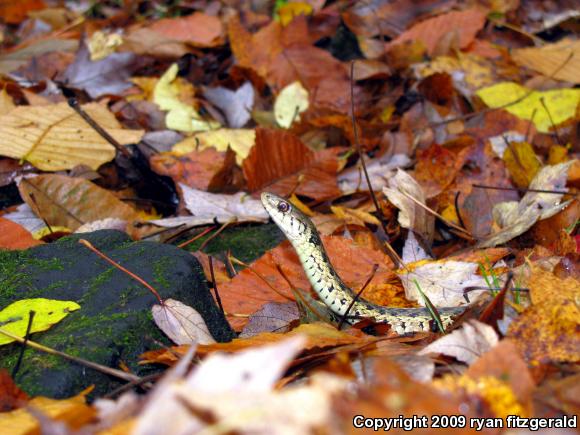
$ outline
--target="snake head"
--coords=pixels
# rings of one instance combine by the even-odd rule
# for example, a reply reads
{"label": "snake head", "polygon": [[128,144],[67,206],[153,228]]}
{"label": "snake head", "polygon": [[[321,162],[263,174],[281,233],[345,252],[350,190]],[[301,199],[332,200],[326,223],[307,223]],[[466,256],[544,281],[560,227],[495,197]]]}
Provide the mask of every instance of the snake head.
{"label": "snake head", "polygon": [[288,201],[281,197],[272,193],[266,192],[261,193],[261,200],[264,207],[273,220],[292,243],[298,242],[307,237],[310,232],[305,230],[314,226],[308,217]]}

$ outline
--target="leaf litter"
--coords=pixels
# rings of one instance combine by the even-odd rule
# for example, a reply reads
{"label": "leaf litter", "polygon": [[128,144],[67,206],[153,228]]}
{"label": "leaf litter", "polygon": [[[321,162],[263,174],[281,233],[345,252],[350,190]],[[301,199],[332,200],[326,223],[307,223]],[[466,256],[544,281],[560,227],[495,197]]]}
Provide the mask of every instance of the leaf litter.
{"label": "leaf litter", "polygon": [[[230,343],[215,343],[200,312],[171,299],[152,307],[154,320],[177,346],[149,350],[140,361],[172,366],[140,396],[130,391],[87,405],[84,393],[68,399],[25,398],[7,381],[0,382],[12,398],[11,412],[0,414],[0,424],[15,431],[92,430],[102,433],[159,433],[233,432],[248,433],[349,433],[356,415],[381,416],[383,424],[402,424],[413,415],[504,419],[503,433],[507,416],[555,417],[555,425],[579,410],[575,401],[578,354],[578,212],[578,38],[573,9],[544,2],[432,2],[307,2],[168,4],[142,3],[138,7],[112,2],[83,11],[68,4],[57,10],[34,0],[0,7],[1,41],[0,148],[1,192],[17,186],[21,197],[0,210],[0,248],[21,249],[36,245],[41,232],[120,229],[136,239],[149,237],[186,246],[203,236],[203,248],[227,226],[236,230],[264,224],[269,218],[257,197],[265,190],[283,195],[313,219],[338,275],[364,299],[389,307],[465,306],[466,312],[449,331],[400,336],[369,319],[340,329],[316,299],[294,251],[286,241],[243,263],[226,249],[210,262],[202,251],[194,252],[223,304],[225,318],[240,335]],[[168,215],[156,195],[144,195],[137,183],[144,172],[153,179],[146,188],[174,194],[177,202]],[[396,266],[386,253],[393,249],[404,263]],[[92,122],[67,105],[77,102]]]}

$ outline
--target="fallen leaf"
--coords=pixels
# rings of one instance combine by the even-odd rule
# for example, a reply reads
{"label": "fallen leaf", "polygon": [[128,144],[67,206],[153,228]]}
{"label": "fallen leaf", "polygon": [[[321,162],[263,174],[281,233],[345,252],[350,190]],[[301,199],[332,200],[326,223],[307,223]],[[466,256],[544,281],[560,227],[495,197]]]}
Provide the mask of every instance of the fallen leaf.
{"label": "fallen leaf", "polygon": [[[539,220],[546,219],[558,213],[568,205],[570,201],[561,202],[563,193],[547,193],[528,191],[519,202],[512,201],[496,204],[493,209],[494,219],[501,229],[479,243],[478,247],[492,247],[510,240],[522,234],[529,229]],[[561,191],[565,189],[568,170],[574,161],[543,167],[529,185],[529,189],[549,191]]]}
{"label": "fallen leaf", "polygon": [[[67,301],[53,300],[42,298],[36,298],[21,300],[14,302],[0,311],[0,321],[1,329],[24,338],[26,334],[31,311],[35,312],[30,330],[30,334],[47,330],[53,325],[59,322],[63,319],[71,312],[80,309],[80,305],[73,301]],[[0,345],[4,345],[15,341],[13,338],[3,335],[0,331]]]}
{"label": "fallen leaf", "polygon": [[580,362],[580,337],[578,333],[579,327],[580,311],[577,300],[580,293],[580,286],[577,279],[570,276],[565,278],[558,278],[552,273],[541,268],[537,265],[531,263],[531,273],[525,286],[529,287],[532,305],[528,308],[510,324],[507,336],[513,339],[528,361],[551,362]]}
{"label": "fallen leaf", "polygon": [[267,190],[282,195],[287,195],[290,191],[316,199],[324,199],[338,196],[340,192],[336,183],[336,173],[338,169],[337,153],[342,150],[336,148],[320,151],[315,153],[308,148],[295,136],[285,131],[256,128],[256,143],[243,163],[242,167],[250,192],[256,192]]}
{"label": "fallen leaf", "polygon": [[274,104],[274,114],[279,127],[288,128],[296,121],[300,121],[300,114],[308,109],[309,103],[308,96],[309,98],[308,92],[299,81],[296,81],[283,88],[277,97]]}
{"label": "fallen leaf", "polygon": [[301,2],[293,2],[284,4],[277,9],[277,11],[281,24],[284,26],[288,25],[293,19],[298,16],[303,15],[307,16],[313,14],[313,9],[311,5],[307,3]]}
{"label": "fallen leaf", "polygon": [[248,156],[250,149],[254,146],[256,134],[254,129],[219,129],[215,130],[195,133],[191,136],[176,144],[172,149],[172,153],[178,156],[186,154],[195,150],[202,150],[209,147],[213,147],[220,152],[226,152],[229,147],[236,153],[236,163],[241,166],[244,159]]}
{"label": "fallen leaf", "polygon": [[459,329],[457,329],[433,342],[419,352],[420,355],[435,354],[442,354],[454,357],[460,361],[470,365],[480,358],[484,354],[498,344],[499,339],[497,334],[491,326],[482,323],[475,320],[471,320],[466,323]]}
{"label": "fallen leaf", "polygon": [[390,202],[396,206],[399,210],[398,222],[403,227],[417,233],[426,240],[432,240],[434,228],[434,217],[409,197],[410,196],[420,203],[426,204],[426,197],[423,189],[412,176],[399,168],[394,176],[388,180],[388,187],[383,187],[383,192]]}
{"label": "fallen leaf", "polygon": [[456,32],[459,40],[459,48],[465,48],[474,40],[475,36],[484,26],[486,19],[486,15],[484,11],[474,8],[462,11],[451,11],[432,18],[427,19],[416,24],[396,38],[387,45],[387,50],[394,45],[397,45],[410,40],[421,40],[427,48],[429,54],[433,54],[441,40],[448,32]]}
{"label": "fallen leaf", "polygon": [[46,224],[42,221],[26,203],[16,206],[16,210],[9,213],[4,214],[2,217],[13,222],[23,227],[33,236],[43,229],[46,228]]}
{"label": "fallen leaf", "polygon": [[70,430],[79,430],[93,420],[95,416],[95,409],[86,404],[86,391],[76,396],[66,399],[60,400],[43,397],[36,397],[30,400],[27,407],[0,414],[0,425],[5,432],[15,435],[24,435],[41,433],[42,429],[41,424],[35,415],[30,412],[31,408],[54,420],[65,423]]}
{"label": "fallen leaf", "polygon": [[164,36],[157,32],[147,27],[143,27],[139,25],[136,25],[128,28],[127,33],[123,39],[123,43],[119,50],[131,52],[137,55],[157,56],[161,58],[177,59],[191,52],[191,48],[186,43],[180,42]]}
{"label": "fallen leaf", "polygon": [[[28,161],[39,169],[51,171],[70,169],[77,165],[83,164],[95,169],[114,158],[115,150],[106,140],[91,127],[65,102],[54,105],[32,107],[28,106],[19,106],[7,114],[0,117],[0,154]],[[112,113],[102,105],[94,103],[81,106],[94,120],[121,144],[137,143],[143,135],[143,131],[122,129]]]}
{"label": "fallen leaf", "polygon": [[33,58],[46,53],[58,51],[69,52],[75,51],[80,44],[77,40],[61,38],[50,38],[48,39],[42,39],[21,48],[17,47],[8,53],[0,55],[0,73],[7,74],[27,64]]}
{"label": "fallen leaf", "polygon": [[64,79],[67,85],[74,88],[85,90],[94,99],[106,94],[116,95],[129,88],[131,84],[128,80],[136,63],[136,56],[132,53],[113,53],[101,60],[95,61],[91,61],[91,52],[84,41],[80,46],[79,50],[76,55],[75,61],[68,67],[64,73]]}
{"label": "fallen leaf", "polygon": [[27,394],[22,391],[15,383],[6,369],[0,369],[0,414],[26,406],[29,399]]}
{"label": "fallen leaf", "polygon": [[468,292],[470,303],[479,300],[485,296],[487,284],[483,276],[477,274],[480,263],[464,261],[459,261],[447,258],[439,260],[422,260],[415,263],[407,264],[396,272],[401,279],[407,299],[417,301],[420,305],[425,306],[425,302],[419,291],[418,287],[436,307],[461,306],[466,304],[465,296],[465,290],[475,286],[483,289]]}
{"label": "fallen leaf", "polygon": [[90,52],[90,61],[95,62],[103,59],[113,54],[123,41],[122,36],[118,33],[108,33],[101,31],[96,31],[91,36],[86,43],[87,47]]}
{"label": "fallen leaf", "polygon": [[0,16],[5,23],[12,24],[18,24],[25,20],[29,12],[44,9],[46,6],[43,0],[21,0],[16,4],[9,0],[2,0],[0,3]]}
{"label": "fallen leaf", "polygon": [[222,189],[227,186],[231,189],[235,185],[233,182],[233,172],[235,164],[235,154],[230,150],[223,152],[219,152],[214,148],[206,148],[201,151],[193,151],[189,153],[177,156],[172,153],[161,153],[154,155],[150,158],[151,169],[161,175],[165,175],[171,177],[175,183],[181,183],[193,188],[205,191],[214,191]]}
{"label": "fallen leaf", "polygon": [[[365,159],[365,163],[372,187],[374,191],[379,191],[388,186],[388,182],[394,175],[396,169],[410,166],[411,162],[408,156],[401,154],[390,155],[386,154],[378,158],[369,160]],[[346,195],[359,191],[368,191],[368,186],[364,174],[360,165],[356,165],[341,172],[338,176],[338,182],[340,190]]]}
{"label": "fallen leaf", "polygon": [[511,50],[511,57],[514,62],[518,64],[532,69],[552,78],[578,84],[580,80],[578,73],[580,69],[580,41],[576,40],[564,39],[556,43],[546,44],[538,47],[522,48]]}
{"label": "fallen leaf", "polygon": [[2,217],[0,217],[0,249],[25,249],[42,244],[43,243],[33,238],[31,234],[24,228],[18,224]]}
{"label": "fallen leaf", "polygon": [[269,216],[263,207],[261,201],[254,199],[243,191],[233,195],[219,194],[215,194],[191,188],[183,184],[180,184],[184,199],[185,204],[188,210],[198,219],[205,218],[208,222],[213,222],[214,218],[225,220],[242,220],[267,221]]}
{"label": "fallen leaf", "polygon": [[214,47],[224,43],[223,33],[224,31],[221,21],[218,17],[209,15],[200,12],[196,12],[192,14],[182,17],[161,19],[155,22],[147,28],[162,36],[170,40],[186,43],[199,47]]}
{"label": "fallen leaf", "polygon": [[574,116],[576,112],[576,108],[580,100],[580,89],[560,89],[545,91],[531,91],[517,83],[503,82],[478,90],[477,94],[489,108],[502,108],[520,118],[532,121],[540,132],[548,133],[554,127]]}
{"label": "fallen leaf", "polygon": [[254,89],[251,82],[246,82],[235,91],[223,87],[211,88],[206,88],[204,91],[205,98],[221,110],[226,117],[229,127],[236,129],[243,127],[251,118],[251,114],[254,104]]}
{"label": "fallen leaf", "polygon": [[180,100],[179,95],[180,94],[179,81],[176,80],[179,67],[175,62],[166,71],[160,78],[155,87],[153,93],[153,101],[158,105],[161,110],[168,111],[166,115],[166,122],[167,128],[175,130],[187,132],[204,131],[215,129],[220,127],[218,122],[211,120],[204,120],[195,109],[194,107]]}
{"label": "fallen leaf", "polygon": [[272,302],[264,305],[257,311],[251,315],[247,323],[238,338],[248,338],[263,332],[270,332],[281,333],[288,332],[291,328],[292,324],[300,319],[300,313],[296,303],[292,302],[283,303],[279,302]]}
{"label": "fallen leaf", "polygon": [[117,218],[131,222],[140,216],[137,211],[121,201],[110,192],[85,179],[79,178],[72,178],[60,175],[47,174],[28,179],[23,179],[19,185],[19,191],[24,201],[47,223],[52,226],[62,226],[74,230],[86,223],[107,218]]}
{"label": "fallen leaf", "polygon": [[214,343],[215,341],[208,329],[202,316],[193,308],[173,299],[165,299],[162,305],[156,304],[152,306],[152,316],[157,326],[175,343],[179,345],[184,344],[192,345],[199,344],[207,344]]}
{"label": "fallen leaf", "polygon": [[0,116],[4,115],[8,113],[16,107],[12,99],[8,94],[6,91],[6,87],[4,87],[0,93]]}
{"label": "fallen leaf", "polygon": [[532,146],[526,142],[510,142],[510,146],[506,148],[503,158],[513,180],[517,187],[527,188],[541,168],[541,163],[536,155]]}

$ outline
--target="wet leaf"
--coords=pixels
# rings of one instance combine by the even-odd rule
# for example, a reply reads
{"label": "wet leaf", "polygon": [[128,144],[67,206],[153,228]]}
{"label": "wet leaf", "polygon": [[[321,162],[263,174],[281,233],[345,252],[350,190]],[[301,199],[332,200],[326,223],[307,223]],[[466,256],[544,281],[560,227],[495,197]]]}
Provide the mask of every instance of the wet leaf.
{"label": "wet leaf", "polygon": [[[35,312],[30,330],[30,334],[46,330],[63,319],[71,312],[80,309],[80,305],[72,301],[67,301],[53,300],[42,298],[36,298],[34,299],[26,299],[17,301],[4,308],[0,312],[0,329],[5,330],[21,337],[25,337],[26,333],[31,311]],[[4,345],[13,342],[14,339],[0,333],[0,345]]]}

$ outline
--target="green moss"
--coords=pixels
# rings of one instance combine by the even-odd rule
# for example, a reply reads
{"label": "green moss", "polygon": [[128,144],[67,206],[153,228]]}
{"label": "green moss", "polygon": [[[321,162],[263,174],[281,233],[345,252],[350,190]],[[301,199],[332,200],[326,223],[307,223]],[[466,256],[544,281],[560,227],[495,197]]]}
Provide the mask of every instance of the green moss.
{"label": "green moss", "polygon": [[[221,233],[207,244],[203,251],[208,254],[218,254],[226,252],[230,250],[233,255],[243,261],[250,262],[256,259],[277,245],[284,240],[284,236],[279,230],[275,224],[265,224],[263,225],[243,225],[227,228]],[[190,251],[197,251],[201,246],[214,232],[210,233],[185,248]]]}
{"label": "green moss", "polygon": [[159,260],[154,263],[152,268],[155,279],[157,283],[165,288],[169,288],[171,285],[171,281],[172,277],[166,276],[167,270],[170,270],[171,258],[164,258]]}

